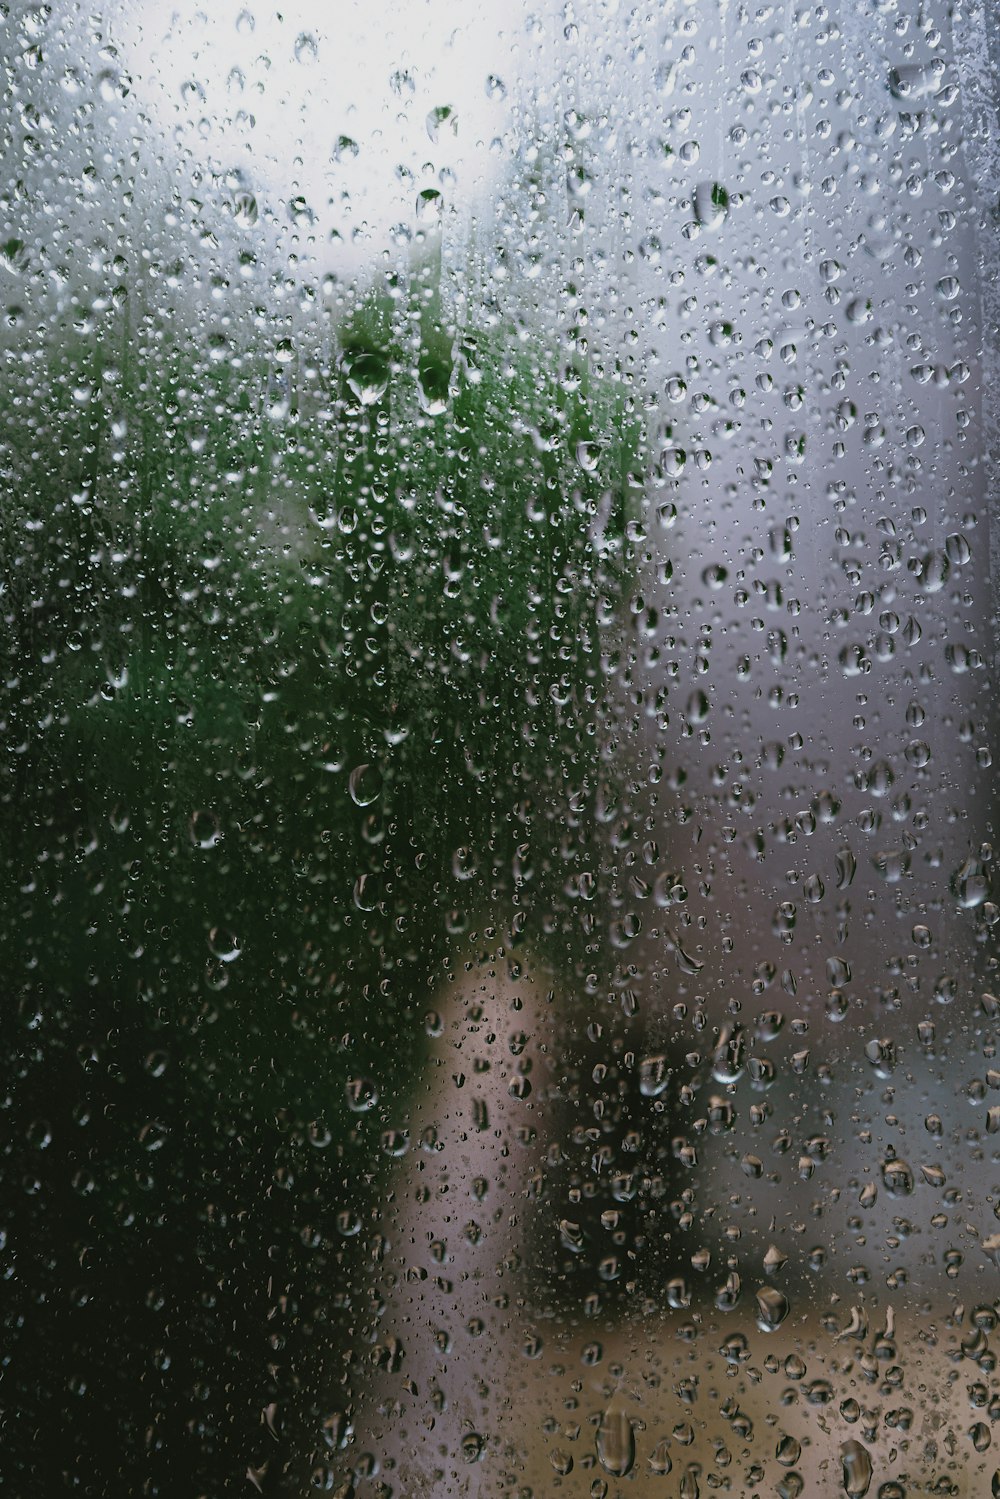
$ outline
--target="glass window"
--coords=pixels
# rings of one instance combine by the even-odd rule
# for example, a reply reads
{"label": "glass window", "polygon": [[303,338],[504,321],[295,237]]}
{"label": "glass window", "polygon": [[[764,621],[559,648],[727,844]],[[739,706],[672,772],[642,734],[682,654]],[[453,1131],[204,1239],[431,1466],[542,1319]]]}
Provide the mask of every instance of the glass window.
{"label": "glass window", "polygon": [[541,3],[182,3],[1,5],[0,509],[0,951],[4,955],[2,1479],[17,1494],[391,1496],[846,1495],[850,1499],[998,1493],[1000,1193],[994,675],[998,349],[997,60],[987,8],[894,0],[848,5]]}

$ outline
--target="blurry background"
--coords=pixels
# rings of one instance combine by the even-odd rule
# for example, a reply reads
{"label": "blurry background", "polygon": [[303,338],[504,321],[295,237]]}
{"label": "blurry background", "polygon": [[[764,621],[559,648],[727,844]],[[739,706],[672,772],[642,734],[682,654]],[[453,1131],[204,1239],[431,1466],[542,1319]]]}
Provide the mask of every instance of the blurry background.
{"label": "blurry background", "polygon": [[[14,7],[3,19],[4,608],[7,637],[4,804],[9,1352],[2,1393],[12,1486],[20,1492],[306,1492],[306,1486],[463,1484],[470,1491],[661,1481],[667,1452],[679,1483],[690,1445],[719,1484],[796,1495],[795,1476],[864,1494],[859,1442],[877,1457],[873,1492],[982,1492],[990,1477],[998,1200],[991,573],[997,339],[995,19],[978,5],[749,6],[699,2],[652,10],[609,4],[496,8],[260,6]],[[318,642],[379,635],[366,570],[388,459],[414,441],[444,455],[507,449],[505,406],[530,457],[517,513],[548,483],[545,517],[502,544],[511,599],[560,577],[520,655],[494,654],[514,698],[477,705],[477,735],[501,746],[484,781],[443,757],[434,697],[387,692],[376,648],[314,668]],[[830,1385],[825,1471],[726,1417],[739,1473],[674,1435],[686,1377],[713,1381],[718,1367]],[[398,732],[441,795],[423,798],[437,839],[426,878],[366,907],[377,793],[361,774]],[[688,1362],[643,1428],[608,1402],[544,1426],[534,1371],[571,1403],[580,1359],[621,1390],[669,1339]],[[454,404],[478,343],[530,362],[515,401],[487,391],[488,438]],[[577,443],[554,416],[581,369],[628,404]],[[552,517],[580,515],[596,493],[582,538],[622,534],[614,567],[573,573]],[[465,513],[415,533],[442,587]],[[183,704],[171,700],[165,632],[188,611]],[[382,433],[364,414],[415,371],[420,391]],[[456,1249],[426,1182],[459,1198],[459,1223],[494,1215]],[[402,791],[386,818],[392,859],[419,821]],[[346,901],[328,900],[316,878],[331,827]],[[469,602],[466,631],[489,656],[488,607]],[[486,1281],[511,1299],[477,1327]],[[952,1412],[934,1406],[966,1344]],[[100,676],[118,698],[108,721],[90,699]],[[459,651],[453,677],[473,690],[481,667]],[[421,605],[430,634],[446,609],[428,585]],[[184,750],[183,717],[202,725],[198,752]],[[396,1046],[377,1101],[364,1087]],[[611,1352],[586,1363],[597,1324]],[[425,651],[413,679],[438,683]]]}

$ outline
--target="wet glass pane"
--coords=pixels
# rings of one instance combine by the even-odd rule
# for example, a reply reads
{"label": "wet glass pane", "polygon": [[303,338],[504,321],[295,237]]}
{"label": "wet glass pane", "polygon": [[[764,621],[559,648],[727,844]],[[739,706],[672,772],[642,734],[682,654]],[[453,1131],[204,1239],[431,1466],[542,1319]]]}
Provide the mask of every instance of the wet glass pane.
{"label": "wet glass pane", "polygon": [[999,1493],[1000,1168],[994,781],[999,282],[996,16],[991,5],[886,0],[858,4],[478,5],[68,3],[0,5],[0,473],[0,946],[3,982],[1,1481],[17,1494],[477,1496],[975,1496]]}

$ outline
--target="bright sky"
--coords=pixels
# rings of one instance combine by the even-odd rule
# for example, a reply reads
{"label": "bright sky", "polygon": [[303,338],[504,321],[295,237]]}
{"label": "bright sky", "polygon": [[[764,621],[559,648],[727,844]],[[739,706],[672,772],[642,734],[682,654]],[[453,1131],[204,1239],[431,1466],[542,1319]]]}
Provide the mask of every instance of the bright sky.
{"label": "bright sky", "polygon": [[241,171],[264,211],[285,219],[297,212],[300,229],[314,215],[317,259],[347,270],[360,265],[390,243],[395,225],[413,231],[440,209],[465,215],[502,174],[510,157],[512,108],[529,56],[526,0],[467,0],[459,7],[450,0],[289,0],[276,6],[273,0],[214,0],[206,6],[195,0],[140,0],[124,8],[121,33],[123,61],[138,100],[169,143],[216,168]]}

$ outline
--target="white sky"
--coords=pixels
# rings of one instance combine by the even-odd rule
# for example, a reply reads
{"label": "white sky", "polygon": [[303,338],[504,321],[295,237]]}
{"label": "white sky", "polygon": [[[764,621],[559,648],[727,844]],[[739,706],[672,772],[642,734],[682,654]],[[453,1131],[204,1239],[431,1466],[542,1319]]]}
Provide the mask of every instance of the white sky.
{"label": "white sky", "polygon": [[[370,260],[390,243],[394,226],[419,227],[418,199],[424,191],[439,191],[444,212],[466,215],[500,177],[510,156],[513,107],[528,65],[529,8],[524,0],[467,0],[459,7],[445,0],[343,0],[339,2],[212,0],[211,7],[192,0],[142,0],[124,8],[120,34],[123,61],[138,101],[170,145],[215,168],[242,171],[260,206],[287,219],[289,202],[301,195],[315,216],[315,257],[348,270]],[[444,109],[452,112],[436,129],[430,115]]]}

